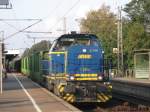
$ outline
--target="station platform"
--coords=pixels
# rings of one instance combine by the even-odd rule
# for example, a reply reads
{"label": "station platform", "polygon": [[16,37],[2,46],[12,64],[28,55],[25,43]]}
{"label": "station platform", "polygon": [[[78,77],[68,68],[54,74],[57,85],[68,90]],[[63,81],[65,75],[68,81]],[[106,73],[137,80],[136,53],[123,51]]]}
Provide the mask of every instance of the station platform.
{"label": "station platform", "polygon": [[123,95],[130,96],[136,99],[137,99],[142,102],[147,102],[147,103],[150,107],[150,80],[146,79],[142,79],[128,78],[116,78],[112,79],[112,92],[116,94],[118,94],[118,93]]}
{"label": "station platform", "polygon": [[44,88],[43,88],[37,84],[21,74],[11,73],[12,74],[8,74],[8,78],[7,79],[3,79],[3,92],[4,93],[0,94],[0,112],[81,112],[80,110],[68,103],[56,96]]}

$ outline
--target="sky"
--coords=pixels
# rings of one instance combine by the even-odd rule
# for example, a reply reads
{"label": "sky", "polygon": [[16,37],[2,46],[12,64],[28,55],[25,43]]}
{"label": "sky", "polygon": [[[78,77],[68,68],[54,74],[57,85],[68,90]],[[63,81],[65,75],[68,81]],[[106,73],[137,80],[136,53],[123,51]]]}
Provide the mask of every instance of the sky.
{"label": "sky", "polygon": [[[79,31],[79,22],[81,18],[85,17],[88,11],[93,10],[99,9],[103,4],[110,6],[111,10],[115,13],[117,13],[117,8],[118,6],[122,6],[124,7],[126,3],[127,3],[131,0],[10,0],[10,1],[12,5],[12,9],[0,9],[0,19],[42,19],[42,22],[41,22],[26,30],[26,31],[45,32],[52,32],[48,34],[26,33],[17,33],[19,34],[13,36],[8,39],[5,39],[6,48],[9,49],[19,49],[22,51],[26,48],[32,47],[33,43],[33,39],[27,37],[46,37],[42,39],[36,39],[36,43],[42,40],[46,39],[51,41],[62,34],[63,34],[63,28],[64,18],[66,18],[66,25],[67,33],[71,31]],[[37,20],[31,21],[8,21],[4,20],[6,21],[0,21],[0,31],[4,31],[4,38],[6,38],[12,34],[36,22],[37,22]]]}

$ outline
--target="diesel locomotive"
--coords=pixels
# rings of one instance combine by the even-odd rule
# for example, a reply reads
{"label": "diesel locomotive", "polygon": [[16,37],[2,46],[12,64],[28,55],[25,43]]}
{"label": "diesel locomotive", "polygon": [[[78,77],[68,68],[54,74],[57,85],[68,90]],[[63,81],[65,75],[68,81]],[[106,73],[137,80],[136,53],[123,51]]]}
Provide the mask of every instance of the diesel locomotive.
{"label": "diesel locomotive", "polygon": [[[102,46],[100,42],[96,36],[92,34],[65,34],[56,39],[50,47],[48,52],[48,49],[36,52],[30,53],[29,53],[28,57],[26,54],[22,59],[22,66],[24,74],[28,74],[32,79],[44,85],[51,91],[52,91],[58,96],[69,102],[105,102],[110,100],[111,98],[111,89],[109,83],[109,77],[104,72],[104,52]],[[45,54],[47,58],[43,58]],[[38,71],[38,75],[37,73],[36,71]],[[39,67],[34,67],[37,66]],[[27,69],[29,70],[24,70]]]}
{"label": "diesel locomotive", "polygon": [[63,35],[56,40],[53,43],[49,52],[49,75],[47,75],[45,79],[46,79],[48,89],[54,91],[55,94],[62,97],[64,99],[71,102],[104,102],[110,99],[111,97],[108,86],[103,84],[105,83],[103,82],[107,82],[108,77],[104,75],[104,53],[101,44],[96,36],[91,34],[66,34],[68,35]]}

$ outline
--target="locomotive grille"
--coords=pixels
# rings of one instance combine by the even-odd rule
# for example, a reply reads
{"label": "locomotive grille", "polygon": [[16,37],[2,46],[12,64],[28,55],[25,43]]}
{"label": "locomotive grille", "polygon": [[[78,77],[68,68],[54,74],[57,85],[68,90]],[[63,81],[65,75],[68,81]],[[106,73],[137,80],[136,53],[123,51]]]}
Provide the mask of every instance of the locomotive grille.
{"label": "locomotive grille", "polygon": [[77,97],[78,95],[77,100],[80,101],[87,101],[87,102],[92,100],[96,100],[96,86],[86,86],[78,88],[77,92],[78,90],[77,95],[78,93]]}

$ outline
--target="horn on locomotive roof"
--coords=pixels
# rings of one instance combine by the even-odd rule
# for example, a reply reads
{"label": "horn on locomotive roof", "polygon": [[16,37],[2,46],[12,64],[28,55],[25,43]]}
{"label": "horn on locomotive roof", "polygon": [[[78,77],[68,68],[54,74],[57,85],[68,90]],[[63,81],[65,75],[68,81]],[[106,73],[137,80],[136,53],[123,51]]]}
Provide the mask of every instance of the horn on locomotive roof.
{"label": "horn on locomotive roof", "polygon": [[77,34],[77,32],[75,31],[71,31],[71,34]]}

